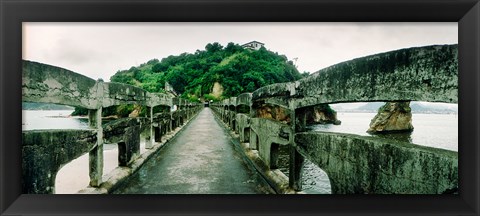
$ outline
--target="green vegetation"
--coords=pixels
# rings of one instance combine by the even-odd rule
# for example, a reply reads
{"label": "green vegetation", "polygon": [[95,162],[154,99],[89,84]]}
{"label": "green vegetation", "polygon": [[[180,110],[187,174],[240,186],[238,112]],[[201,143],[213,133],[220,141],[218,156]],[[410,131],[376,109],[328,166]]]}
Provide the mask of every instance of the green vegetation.
{"label": "green vegetation", "polygon": [[[200,100],[205,101],[216,101],[234,96],[247,92],[252,92],[260,87],[275,83],[295,81],[307,75],[307,72],[300,74],[292,62],[285,56],[269,51],[264,48],[257,50],[244,49],[238,44],[230,43],[225,47],[216,42],[207,44],[204,50],[198,50],[193,54],[185,53],[175,56],[171,55],[160,60],[153,59],[136,67],[134,66],[127,70],[121,70],[111,77],[111,81],[137,86],[150,92],[164,92],[165,83],[168,82],[182,98],[197,102]],[[106,108],[102,111],[102,116],[116,115],[123,118],[135,109],[131,104],[113,107]],[[224,89],[220,96],[212,93],[213,87],[217,81]],[[77,107],[72,115],[87,115],[88,111]],[[145,109],[143,108],[140,116],[144,116]]]}
{"label": "green vegetation", "polygon": [[[203,100],[219,100],[240,94],[246,92],[252,92],[258,88],[270,84],[298,80],[308,73],[300,74],[292,63],[294,62],[288,60],[286,56],[269,51],[262,47],[260,50],[253,50],[245,49],[237,44],[230,43],[225,47],[216,42],[207,44],[204,50],[197,50],[194,54],[187,53],[183,53],[177,56],[172,55],[162,59],[161,61],[154,59],[137,67],[132,67],[127,70],[118,71],[115,75],[111,77],[111,82],[119,82],[137,86],[151,92],[162,92],[166,82],[170,83],[177,93],[181,94],[181,97],[194,101]],[[215,97],[212,93],[213,86],[216,81],[223,86],[223,94],[219,97]]]}

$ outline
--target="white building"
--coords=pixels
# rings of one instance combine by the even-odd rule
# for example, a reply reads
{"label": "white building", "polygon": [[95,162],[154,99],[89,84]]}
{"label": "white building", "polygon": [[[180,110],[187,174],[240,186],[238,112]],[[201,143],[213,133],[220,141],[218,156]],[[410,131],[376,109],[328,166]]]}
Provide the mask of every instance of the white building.
{"label": "white building", "polygon": [[265,43],[263,43],[256,41],[252,41],[248,43],[242,45],[243,48],[254,49],[254,50],[258,50],[265,45],[263,44]]}

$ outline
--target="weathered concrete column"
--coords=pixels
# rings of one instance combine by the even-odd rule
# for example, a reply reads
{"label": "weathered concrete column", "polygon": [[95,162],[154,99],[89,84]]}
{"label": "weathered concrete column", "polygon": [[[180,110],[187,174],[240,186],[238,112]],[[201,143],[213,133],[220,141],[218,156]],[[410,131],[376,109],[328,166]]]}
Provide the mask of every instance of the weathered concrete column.
{"label": "weathered concrete column", "polygon": [[173,112],[170,111],[169,116],[170,114],[169,125],[169,131],[172,131],[174,129],[173,120]]}
{"label": "weathered concrete column", "polygon": [[[289,162],[289,186],[296,191],[302,191],[302,176],[303,172],[304,158],[296,149],[296,146],[293,135],[290,139]],[[297,109],[292,105],[290,105],[290,109],[294,111],[291,112],[292,126],[294,133],[305,131],[306,129],[306,125],[307,113],[302,109]]]}
{"label": "weathered concrete column", "polygon": [[158,125],[155,129],[154,136],[154,142],[161,142],[162,130],[162,124],[161,119],[158,123]]}
{"label": "weathered concrete column", "polygon": [[97,139],[95,147],[89,152],[89,166],[90,186],[95,187],[99,186],[102,182],[103,168],[103,138],[102,117],[102,107],[95,110],[89,110],[89,127],[97,130]]}
{"label": "weathered concrete column", "polygon": [[302,184],[303,180],[302,179],[303,171],[304,157],[300,154],[297,151],[295,146],[291,145],[290,146],[290,152],[289,157],[290,155],[289,164],[289,186],[296,191],[301,191],[302,189]]}
{"label": "weathered concrete column", "polygon": [[251,120],[254,118],[256,118],[256,110],[253,109],[253,105],[250,105],[250,110],[249,114],[250,120],[250,129],[249,144],[249,148],[253,150],[254,150],[258,149],[257,142],[257,137],[256,133],[252,130],[251,124],[252,124]]}
{"label": "weathered concrete column", "polygon": [[258,144],[257,146],[258,140],[257,134],[253,131],[251,130],[250,132],[249,147],[252,150],[258,150]]}
{"label": "weathered concrete column", "polygon": [[132,160],[133,161],[139,155],[140,149],[140,128],[139,124],[134,126],[130,126],[126,129],[125,130],[125,134],[122,142],[118,143],[118,158],[119,166],[128,166]]}
{"label": "weathered concrete column", "polygon": [[149,149],[153,148],[153,116],[153,107],[149,107],[150,118],[149,119],[150,121],[148,137],[147,135],[146,139],[145,149]]}

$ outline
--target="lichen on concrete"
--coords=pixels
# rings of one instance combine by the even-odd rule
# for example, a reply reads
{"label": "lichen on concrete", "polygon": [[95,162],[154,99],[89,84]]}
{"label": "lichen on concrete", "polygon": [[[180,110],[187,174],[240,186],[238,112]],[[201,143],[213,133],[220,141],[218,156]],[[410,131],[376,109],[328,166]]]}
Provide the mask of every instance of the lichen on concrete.
{"label": "lichen on concrete", "polygon": [[237,105],[242,105],[251,106],[252,104],[252,93],[245,93],[238,95],[236,100],[236,105],[239,106]]}
{"label": "lichen on concrete", "polygon": [[262,87],[256,90],[252,93],[252,100],[258,100],[271,97],[291,96],[295,94],[295,88],[296,84],[295,82],[291,82],[289,83],[277,83]]}
{"label": "lichen on concrete", "polygon": [[333,194],[365,193],[370,194],[437,194],[458,192],[458,153],[451,151],[421,146],[409,143],[392,140],[354,135],[322,132],[305,132],[295,134],[295,141],[299,152],[326,172],[330,179]]}
{"label": "lichen on concrete", "polygon": [[56,174],[63,165],[79,157],[92,149],[96,142],[95,130],[32,130],[32,131],[22,131],[22,193],[33,194],[48,194],[55,193],[54,187]]}
{"label": "lichen on concrete", "polygon": [[95,88],[96,82],[92,79],[74,72],[54,66],[24,60],[22,63],[22,101],[50,103],[67,105],[88,108],[92,109],[98,107],[95,95]]}
{"label": "lichen on concrete", "polygon": [[[251,118],[250,125],[251,130],[250,133],[255,134],[258,139],[258,150],[260,156],[268,166],[272,166],[271,156],[276,154],[276,152],[272,152],[272,144],[281,145],[289,145],[291,141],[293,134],[292,129],[288,125],[280,123],[276,121],[268,119],[262,118]],[[278,151],[278,149],[273,149],[273,151]]]}
{"label": "lichen on concrete", "polygon": [[239,113],[240,114],[236,114],[236,121],[238,126],[238,131],[240,142],[248,142],[249,140],[250,134],[250,118],[247,114]]}

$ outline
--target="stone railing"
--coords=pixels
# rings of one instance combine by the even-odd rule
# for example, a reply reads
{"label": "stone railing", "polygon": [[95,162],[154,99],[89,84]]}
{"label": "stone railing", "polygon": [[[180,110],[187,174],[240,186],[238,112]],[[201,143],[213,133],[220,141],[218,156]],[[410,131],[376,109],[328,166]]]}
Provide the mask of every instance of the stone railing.
{"label": "stone railing", "polygon": [[[260,157],[262,165],[268,167],[270,171],[277,171],[277,163],[280,146],[288,147],[289,166],[288,189],[282,186],[274,187],[280,193],[302,190],[302,169],[305,157],[327,173],[333,194],[363,193],[382,194],[437,194],[458,192],[458,153],[456,152],[374,137],[324,132],[306,132],[306,111],[316,105],[349,102],[396,101],[418,101],[458,103],[458,45],[439,45],[398,50],[355,59],[323,69],[303,79],[294,82],[275,84],[260,88],[251,94],[242,94],[235,98],[226,99],[210,105],[216,114],[234,130],[239,134],[240,142],[248,142],[248,148]],[[246,111],[238,113],[240,105],[248,108],[241,108]]]}
{"label": "stone railing", "polygon": [[[91,187],[99,187],[102,183],[104,161],[103,160],[103,143],[117,143],[119,152],[118,159],[118,166],[130,166],[140,154],[140,135],[143,134],[146,139],[145,149],[152,149],[166,133],[181,125],[196,114],[202,108],[202,104],[189,102],[183,99],[164,94],[151,93],[137,87],[125,84],[97,81],[65,69],[49,65],[28,61],[23,61],[22,88],[22,101],[61,104],[89,109],[88,117],[90,129],[84,130],[41,130],[23,131],[22,155],[23,193],[54,193],[56,174],[62,166],[84,154],[89,152],[89,174]],[[102,125],[102,108],[125,104],[134,104],[147,107],[148,112],[145,117],[129,118],[124,118]],[[163,112],[153,114],[153,108],[159,106],[163,107]],[[179,107],[176,111],[170,112],[171,106]]]}

